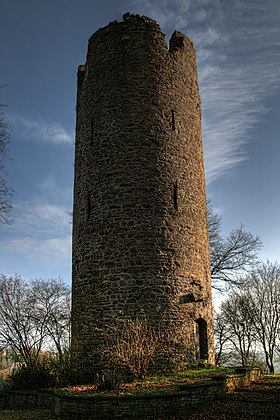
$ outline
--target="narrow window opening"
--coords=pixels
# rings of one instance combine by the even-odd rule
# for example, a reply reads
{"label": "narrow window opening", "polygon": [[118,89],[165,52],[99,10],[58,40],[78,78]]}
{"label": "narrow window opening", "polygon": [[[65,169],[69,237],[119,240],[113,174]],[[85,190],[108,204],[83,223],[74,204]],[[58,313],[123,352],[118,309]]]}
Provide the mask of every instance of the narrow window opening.
{"label": "narrow window opening", "polygon": [[172,110],[172,130],[175,131],[175,112],[176,111]]}
{"label": "narrow window opening", "polygon": [[93,137],[94,127],[94,121],[92,117],[91,122],[91,127],[90,140],[91,146],[93,143],[93,139],[94,135]]}
{"label": "narrow window opening", "polygon": [[173,186],[173,202],[174,208],[177,212],[178,210],[178,185],[176,182]]}
{"label": "narrow window opening", "polygon": [[180,298],[180,303],[183,304],[191,303],[196,302],[196,300],[194,294],[190,293],[191,294],[182,295]]}
{"label": "narrow window opening", "polygon": [[91,198],[90,193],[88,193],[87,200],[87,218],[89,221],[91,214],[92,207],[91,204]]}
{"label": "narrow window opening", "polygon": [[208,360],[208,346],[207,327],[207,323],[204,319],[200,318],[195,321],[196,322],[197,336],[197,359],[200,360]]}

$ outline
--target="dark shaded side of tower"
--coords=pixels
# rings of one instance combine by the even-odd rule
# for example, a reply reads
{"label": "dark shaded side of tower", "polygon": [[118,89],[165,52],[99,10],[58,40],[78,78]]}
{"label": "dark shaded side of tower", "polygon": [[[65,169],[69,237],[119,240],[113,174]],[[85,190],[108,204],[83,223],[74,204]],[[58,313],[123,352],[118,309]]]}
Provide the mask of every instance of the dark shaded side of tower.
{"label": "dark shaded side of tower", "polygon": [[96,32],[89,40],[86,64],[78,67],[78,80],[73,227],[73,289],[72,312],[72,348],[79,363],[95,363],[99,358],[98,348],[103,332],[114,322],[144,316],[156,330],[160,324],[168,337],[164,345],[169,359],[173,364],[203,360],[214,361],[210,266],[203,156],[201,133],[201,119],[195,51],[191,39],[178,32],[174,32],[168,50],[165,38],[156,22],[144,16],[126,14],[122,22],[114,22]]}

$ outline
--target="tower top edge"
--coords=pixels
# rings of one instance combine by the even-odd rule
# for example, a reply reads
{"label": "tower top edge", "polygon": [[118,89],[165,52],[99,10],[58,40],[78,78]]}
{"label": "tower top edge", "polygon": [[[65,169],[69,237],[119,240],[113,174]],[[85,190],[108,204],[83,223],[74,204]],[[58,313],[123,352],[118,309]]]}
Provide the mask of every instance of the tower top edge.
{"label": "tower top edge", "polygon": [[[144,15],[139,15],[128,12],[123,15],[123,20],[119,21],[115,20],[110,22],[105,26],[100,28],[94,33],[93,33],[89,39],[89,43],[103,34],[112,30],[117,30],[122,27],[132,26],[139,24],[146,24],[148,28],[152,28],[158,32],[165,37],[163,33],[159,24],[155,20]],[[194,44],[191,38],[179,31],[175,30],[172,35],[169,41],[169,51],[176,51],[179,49],[183,49],[186,44],[190,44],[190,45],[194,50]]]}
{"label": "tower top edge", "polygon": [[95,32],[93,33],[89,39],[89,42],[101,34],[117,27],[121,26],[125,24],[130,24],[145,23],[156,29],[161,32],[161,29],[159,24],[153,19],[146,16],[141,16],[137,14],[133,14],[129,12],[128,12],[123,15],[123,19],[124,20],[120,21],[115,20],[110,22],[105,26],[100,28]]}
{"label": "tower top edge", "polygon": [[179,31],[175,30],[172,35],[169,41],[169,50],[172,51],[177,50],[183,48],[186,43],[190,44],[193,49],[195,49],[193,41],[190,37],[186,35]]}

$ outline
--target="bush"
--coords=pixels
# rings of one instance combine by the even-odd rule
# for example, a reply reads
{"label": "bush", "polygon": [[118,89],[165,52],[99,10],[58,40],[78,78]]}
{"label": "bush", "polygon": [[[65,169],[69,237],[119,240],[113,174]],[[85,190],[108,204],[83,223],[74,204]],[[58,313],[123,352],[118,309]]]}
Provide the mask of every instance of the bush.
{"label": "bush", "polygon": [[23,366],[13,372],[10,376],[10,381],[12,389],[31,389],[33,390],[41,388],[49,388],[55,386],[55,376],[51,373],[50,369],[47,365],[43,364],[37,364],[36,366],[30,367]]}
{"label": "bush", "polygon": [[124,374],[121,370],[117,369],[110,368],[106,368],[96,374],[95,379],[95,383],[97,386],[98,390],[105,391],[110,391],[114,390],[119,389],[121,385],[125,382],[124,375]]}
{"label": "bush", "polygon": [[123,368],[128,369],[133,376],[138,379],[142,379],[147,373],[149,367],[152,362],[156,352],[160,344],[160,334],[151,327],[146,319],[137,318],[134,320],[127,320],[122,322],[118,325],[110,327],[104,337],[103,347],[101,351],[104,359],[108,360],[110,364],[119,368]]}
{"label": "bush", "polygon": [[56,386],[61,387],[67,386],[73,383],[73,372],[71,360],[71,356],[69,351],[64,351],[60,358],[56,356],[50,358],[48,365],[51,372],[55,379]]}

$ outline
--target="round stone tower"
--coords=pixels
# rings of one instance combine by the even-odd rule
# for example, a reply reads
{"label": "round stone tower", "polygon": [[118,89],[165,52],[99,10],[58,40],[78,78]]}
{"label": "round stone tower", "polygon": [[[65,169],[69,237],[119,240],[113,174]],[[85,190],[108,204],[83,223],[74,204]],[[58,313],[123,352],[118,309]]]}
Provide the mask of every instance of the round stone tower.
{"label": "round stone tower", "polygon": [[72,341],[73,349],[79,360],[95,360],[101,333],[117,319],[134,319],[143,314],[152,327],[157,329],[159,324],[166,335],[165,344],[166,353],[175,363],[179,356],[187,362],[198,360],[213,362],[213,328],[209,250],[201,127],[201,119],[195,50],[192,41],[177,31],[172,35],[169,49],[157,23],[149,18],[127,13],[121,23],[116,21],[97,31],[89,40],[86,64],[78,67],[78,82],[74,196],[73,229],[73,282]]}

